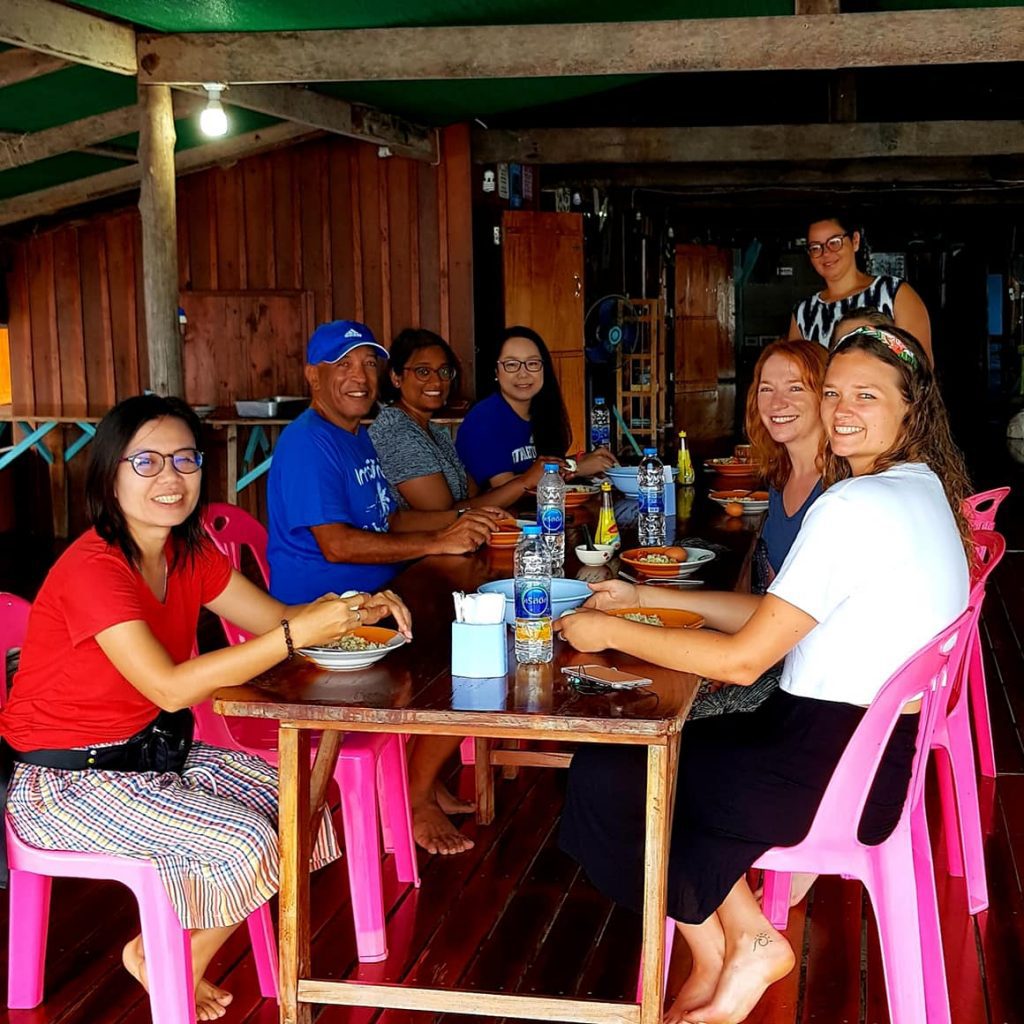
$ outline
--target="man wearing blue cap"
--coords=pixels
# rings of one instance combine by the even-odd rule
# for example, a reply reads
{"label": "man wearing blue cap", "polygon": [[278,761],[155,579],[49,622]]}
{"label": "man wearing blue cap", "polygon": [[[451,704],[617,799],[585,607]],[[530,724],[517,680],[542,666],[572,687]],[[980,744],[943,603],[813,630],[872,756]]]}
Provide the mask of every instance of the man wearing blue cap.
{"label": "man wearing blue cap", "polygon": [[[376,403],[380,370],[389,355],[365,324],[342,319],[319,326],[308,341],[305,375],[312,392],[311,406],[282,432],[274,451],[267,489],[269,524],[268,556],[271,594],[287,604],[306,603],[325,593],[353,590],[375,592],[385,586],[408,560],[432,554],[463,554],[474,550],[486,541],[500,514],[477,508],[460,517],[452,510],[432,512],[396,510],[369,434],[361,423]],[[416,743],[410,763],[410,795],[414,805],[414,836],[430,852],[455,853],[472,846],[472,842],[455,829],[434,798],[439,794],[450,812],[464,809],[436,784],[437,772],[459,741],[438,737]]]}

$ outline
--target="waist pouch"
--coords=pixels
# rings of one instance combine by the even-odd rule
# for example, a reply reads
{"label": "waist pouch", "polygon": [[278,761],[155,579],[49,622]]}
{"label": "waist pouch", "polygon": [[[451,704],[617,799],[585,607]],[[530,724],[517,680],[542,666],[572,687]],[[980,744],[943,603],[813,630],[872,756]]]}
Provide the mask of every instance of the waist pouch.
{"label": "waist pouch", "polygon": [[152,722],[121,744],[81,749],[43,749],[28,751],[16,751],[0,738],[0,888],[6,888],[8,879],[5,814],[9,784],[16,763],[73,771],[99,770],[125,772],[170,772],[181,774],[193,742],[194,719],[190,708],[173,712],[162,711]]}

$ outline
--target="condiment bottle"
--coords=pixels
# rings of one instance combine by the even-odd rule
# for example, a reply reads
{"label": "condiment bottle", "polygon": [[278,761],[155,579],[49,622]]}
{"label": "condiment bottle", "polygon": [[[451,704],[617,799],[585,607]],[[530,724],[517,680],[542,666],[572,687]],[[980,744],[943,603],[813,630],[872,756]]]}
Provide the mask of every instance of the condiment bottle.
{"label": "condiment bottle", "polygon": [[621,544],[617,523],[615,518],[612,500],[612,484],[605,480],[601,485],[601,503],[595,540],[595,544],[611,545],[618,549]]}
{"label": "condiment bottle", "polygon": [[686,431],[682,429],[679,433],[679,443],[678,464],[679,478],[678,482],[682,485],[692,485],[695,481],[695,475],[690,454],[686,442]]}

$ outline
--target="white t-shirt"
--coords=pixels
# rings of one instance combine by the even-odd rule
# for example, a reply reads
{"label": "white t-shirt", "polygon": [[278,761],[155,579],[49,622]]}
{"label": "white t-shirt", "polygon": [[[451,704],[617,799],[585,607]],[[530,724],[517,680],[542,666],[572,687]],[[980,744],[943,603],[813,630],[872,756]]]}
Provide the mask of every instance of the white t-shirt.
{"label": "white t-shirt", "polygon": [[795,695],[867,706],[896,669],[964,611],[969,590],[967,561],[955,521],[938,478],[925,464],[905,463],[879,474],[846,479],[830,487],[811,507],[784,564],[768,591],[812,616],[819,624],[787,654],[780,688]]}

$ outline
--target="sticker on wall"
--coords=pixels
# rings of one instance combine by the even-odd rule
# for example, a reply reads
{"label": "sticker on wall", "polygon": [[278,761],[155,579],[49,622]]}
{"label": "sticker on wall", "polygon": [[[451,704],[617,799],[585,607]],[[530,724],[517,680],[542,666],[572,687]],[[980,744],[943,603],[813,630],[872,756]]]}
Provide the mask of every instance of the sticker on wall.
{"label": "sticker on wall", "polygon": [[522,168],[522,194],[525,202],[532,202],[534,194],[534,168],[530,165],[524,165]]}
{"label": "sticker on wall", "polygon": [[497,169],[498,194],[503,199],[509,199],[509,168],[507,163],[498,163]]}
{"label": "sticker on wall", "polygon": [[571,208],[571,191],[567,188],[555,188],[555,208],[556,212],[570,212]]}
{"label": "sticker on wall", "polygon": [[496,188],[496,177],[494,169],[487,169],[483,171],[482,190],[485,193],[493,193]]}

